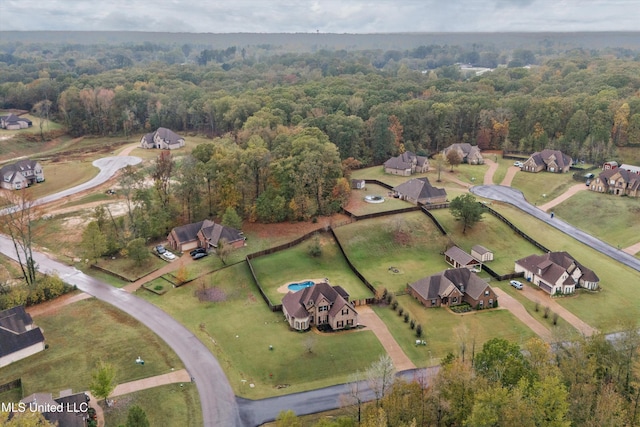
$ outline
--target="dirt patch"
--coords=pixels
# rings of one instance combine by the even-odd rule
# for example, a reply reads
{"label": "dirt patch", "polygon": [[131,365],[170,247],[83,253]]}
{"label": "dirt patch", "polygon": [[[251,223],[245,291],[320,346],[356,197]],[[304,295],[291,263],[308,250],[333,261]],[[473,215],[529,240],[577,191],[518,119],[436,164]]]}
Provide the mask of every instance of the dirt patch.
{"label": "dirt patch", "polygon": [[287,222],[271,224],[253,223],[245,223],[243,227],[244,234],[255,234],[261,238],[290,238],[292,240],[312,231],[316,229],[338,223],[344,222],[350,220],[345,214],[336,214],[329,217],[319,217],[316,223],[311,221],[301,222]]}
{"label": "dirt patch", "polygon": [[209,288],[201,289],[195,291],[195,294],[201,302],[221,302],[226,301],[227,297],[226,293],[222,289],[214,287]]}

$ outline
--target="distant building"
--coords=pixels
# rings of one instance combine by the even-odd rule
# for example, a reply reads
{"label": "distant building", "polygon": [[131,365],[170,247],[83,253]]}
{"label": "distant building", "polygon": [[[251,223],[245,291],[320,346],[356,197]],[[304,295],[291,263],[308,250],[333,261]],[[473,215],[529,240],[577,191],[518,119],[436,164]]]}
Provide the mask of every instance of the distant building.
{"label": "distant building", "polygon": [[429,166],[428,157],[419,156],[409,151],[407,151],[396,157],[392,157],[384,163],[384,167],[385,173],[405,176],[409,176],[415,173],[424,173],[428,171]]}
{"label": "distant building", "polygon": [[618,168],[618,163],[615,161],[609,161],[604,163],[602,169],[605,170],[609,170]]}
{"label": "distant building", "polygon": [[32,126],[31,120],[24,118],[18,116],[12,113],[7,116],[0,116],[0,127],[4,129],[11,130],[15,130],[24,129]]}
{"label": "distant building", "polygon": [[351,189],[364,189],[366,185],[366,183],[364,179],[351,179]]}
{"label": "distant building", "polygon": [[27,159],[23,159],[15,163],[3,166],[0,170],[0,187],[5,189],[16,190],[25,188],[35,183],[39,183],[45,180],[42,167],[39,162]]}
{"label": "distant building", "polygon": [[453,150],[458,151],[460,158],[462,163],[466,163],[474,165],[484,164],[484,160],[480,150],[477,146],[473,146],[468,143],[454,143],[448,147],[443,150],[442,154],[446,157],[449,152]]}
{"label": "distant building", "polygon": [[236,229],[219,224],[209,220],[205,220],[193,223],[173,228],[167,237],[170,247],[176,251],[185,252],[197,248],[204,248],[208,250],[217,250],[220,241],[224,239],[227,245],[234,248],[239,248],[245,245],[245,238],[242,232]]}
{"label": "distant building", "polygon": [[586,289],[593,290],[597,289],[599,285],[599,278],[593,271],[579,263],[568,252],[552,252],[541,255],[531,255],[515,262],[515,273],[523,272],[525,279],[551,295],[560,294],[570,294],[575,292],[576,287],[582,287]]}
{"label": "distant building", "polygon": [[446,202],[447,196],[445,189],[433,187],[427,178],[415,178],[393,188],[394,193],[401,199],[416,204],[437,204]]}
{"label": "distant building", "polygon": [[554,173],[564,173],[568,171],[572,163],[572,158],[558,150],[545,149],[540,152],[533,153],[528,160],[526,160],[520,170],[527,172],[532,172],[536,173],[542,171],[546,171]]}
{"label": "distant building", "polygon": [[166,128],[160,127],[154,132],[144,135],[141,139],[140,144],[141,148],[151,149],[150,148],[166,149],[170,150],[180,148],[185,146],[185,139],[174,132]]}

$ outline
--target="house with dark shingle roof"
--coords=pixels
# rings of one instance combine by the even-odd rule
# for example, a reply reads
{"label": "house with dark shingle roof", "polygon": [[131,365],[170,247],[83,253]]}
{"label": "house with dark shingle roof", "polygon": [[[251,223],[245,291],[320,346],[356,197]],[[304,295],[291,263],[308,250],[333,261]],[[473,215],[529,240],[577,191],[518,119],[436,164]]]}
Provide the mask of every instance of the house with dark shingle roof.
{"label": "house with dark shingle roof", "polygon": [[174,132],[166,128],[160,127],[154,132],[144,135],[141,139],[140,144],[141,148],[150,149],[148,148],[168,149],[170,150],[184,147],[185,143],[185,139]]}
{"label": "house with dark shingle roof", "polygon": [[39,183],[45,181],[43,169],[39,162],[27,159],[23,159],[15,163],[6,165],[0,168],[0,187],[5,189],[16,190],[24,188],[35,183]]}
{"label": "house with dark shingle roof", "polygon": [[286,320],[294,330],[305,330],[314,325],[318,326],[327,325],[336,330],[358,326],[358,314],[354,307],[349,301],[349,294],[341,286],[332,286],[325,282],[320,282],[296,292],[289,291],[282,299],[282,308]]}
{"label": "house with dark shingle roof", "polygon": [[384,163],[384,171],[387,173],[396,175],[409,176],[415,173],[424,173],[428,171],[429,165],[428,158],[423,156],[419,156],[409,151],[407,151],[397,156],[391,158]]}
{"label": "house with dark shingle roof", "polygon": [[447,196],[445,189],[433,187],[427,178],[414,178],[398,186],[393,188],[394,193],[399,198],[415,204],[436,204],[446,202]]}
{"label": "house with dark shingle roof", "polygon": [[625,195],[632,197],[640,197],[640,174],[632,172],[627,168],[620,167],[615,169],[607,169],[600,173],[599,176],[592,181],[589,187],[589,190],[604,193],[609,193],[620,196]]}
{"label": "house with dark shingle roof", "polygon": [[457,246],[453,246],[444,253],[446,262],[455,268],[460,268],[462,267],[470,269],[474,268],[481,269],[482,265],[481,261],[475,258]]}
{"label": "house with dark shingle roof", "polygon": [[32,126],[32,121],[28,119],[20,117],[13,113],[12,113],[7,116],[0,116],[0,127],[4,129],[11,130],[15,130],[24,129]]}
{"label": "house with dark shingle roof", "polygon": [[40,328],[34,325],[31,317],[25,310],[24,306],[17,306],[10,309],[0,311],[0,367],[4,366],[32,355],[45,349],[45,340]]}
{"label": "house with dark shingle roof", "polygon": [[458,153],[462,163],[466,163],[474,165],[484,164],[484,159],[478,146],[473,146],[468,143],[454,143],[448,147],[443,150],[442,154],[446,158],[448,153],[452,150],[458,151]]}
{"label": "house with dark shingle roof", "polygon": [[221,225],[210,220],[204,220],[199,222],[173,228],[168,236],[169,246],[176,251],[185,252],[197,248],[202,248],[216,250],[222,240],[234,248],[244,247],[245,243],[245,238],[242,232],[233,228]]}
{"label": "house with dark shingle roof", "polygon": [[544,170],[549,172],[558,173],[563,173],[568,172],[572,163],[572,158],[558,150],[545,149],[540,152],[533,153],[527,161],[526,160],[521,168],[522,171],[537,173]]}
{"label": "house with dark shingle roof", "polygon": [[433,307],[461,305],[464,301],[473,307],[480,309],[485,308],[491,308],[497,305],[497,296],[488,283],[466,268],[447,269],[446,270],[431,276],[426,277],[408,285],[408,293],[421,302],[424,306],[429,308]]}
{"label": "house with dark shingle roof", "polygon": [[34,410],[42,413],[43,417],[48,421],[54,425],[64,427],[86,427],[87,423],[90,398],[86,393],[67,394],[63,396],[61,391],[61,396],[54,399],[50,393],[35,393],[26,397],[21,400],[29,410]]}
{"label": "house with dark shingle roof", "polygon": [[584,266],[574,259],[569,253],[563,251],[561,252],[550,252],[543,255],[531,255],[515,262],[515,273],[524,273],[524,278],[535,285],[539,287],[551,295],[560,294],[570,294],[575,292],[576,287],[580,287],[591,290],[596,290],[599,285],[599,279],[595,272]]}

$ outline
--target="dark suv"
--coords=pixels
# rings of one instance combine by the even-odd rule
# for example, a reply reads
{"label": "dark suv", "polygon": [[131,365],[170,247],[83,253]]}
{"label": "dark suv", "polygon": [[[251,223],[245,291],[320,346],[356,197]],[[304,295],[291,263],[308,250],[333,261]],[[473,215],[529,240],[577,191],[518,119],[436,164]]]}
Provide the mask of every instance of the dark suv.
{"label": "dark suv", "polygon": [[195,249],[190,252],[190,256],[194,257],[197,254],[207,253],[206,249],[202,248],[198,248],[196,249]]}
{"label": "dark suv", "polygon": [[167,251],[163,245],[158,245],[155,247],[156,253],[160,255]]}

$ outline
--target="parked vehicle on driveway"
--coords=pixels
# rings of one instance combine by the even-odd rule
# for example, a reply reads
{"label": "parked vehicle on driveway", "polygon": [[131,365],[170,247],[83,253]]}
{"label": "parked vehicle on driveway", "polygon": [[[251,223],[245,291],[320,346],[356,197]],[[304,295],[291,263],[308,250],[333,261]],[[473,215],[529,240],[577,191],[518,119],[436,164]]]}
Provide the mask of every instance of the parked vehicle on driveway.
{"label": "parked vehicle on driveway", "polygon": [[515,161],[517,162],[514,162],[514,166],[519,167],[523,167],[523,162],[519,161]]}
{"label": "parked vehicle on driveway", "polygon": [[192,259],[195,260],[197,260],[205,257],[209,255],[208,254],[207,252],[199,252],[192,255]]}
{"label": "parked vehicle on driveway", "polygon": [[190,256],[194,257],[197,254],[203,253],[207,253],[207,250],[204,248],[197,248],[191,251],[190,252]]}
{"label": "parked vehicle on driveway", "polygon": [[164,246],[162,245],[157,245],[156,247],[155,245],[155,250],[158,255],[160,255],[166,252],[166,250]]}
{"label": "parked vehicle on driveway", "polygon": [[510,282],[511,286],[515,287],[517,289],[522,290],[523,288],[523,284],[520,282],[515,280],[511,280]]}
{"label": "parked vehicle on driveway", "polygon": [[167,250],[165,250],[160,256],[164,259],[168,261],[172,261],[176,259],[176,256],[171,252]]}

